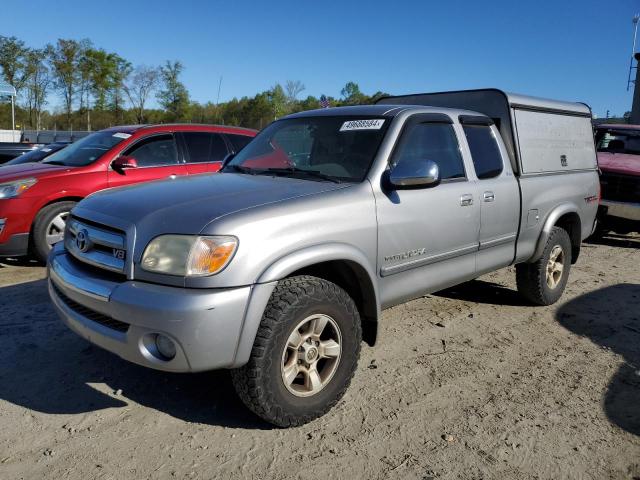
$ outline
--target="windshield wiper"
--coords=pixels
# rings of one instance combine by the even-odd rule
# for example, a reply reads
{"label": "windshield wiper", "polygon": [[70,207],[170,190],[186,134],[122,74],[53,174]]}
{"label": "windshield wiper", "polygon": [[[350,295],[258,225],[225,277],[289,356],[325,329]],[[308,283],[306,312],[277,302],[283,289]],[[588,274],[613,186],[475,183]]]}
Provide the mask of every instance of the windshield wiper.
{"label": "windshield wiper", "polygon": [[46,161],[46,160],[41,163],[43,163],[51,165],[57,165],[66,166],[66,164],[65,163],[61,161],[56,161],[54,160],[50,161]]}
{"label": "windshield wiper", "polygon": [[313,170],[302,169],[297,167],[292,166],[285,168],[269,168],[259,171],[262,172],[278,174],[300,174],[324,180],[330,181],[336,183],[342,183],[339,179],[323,173],[319,171]]}
{"label": "windshield wiper", "polygon": [[225,165],[225,170],[228,168],[232,169],[237,172],[246,174],[255,175],[259,172],[255,169],[238,165],[227,165],[226,167]]}

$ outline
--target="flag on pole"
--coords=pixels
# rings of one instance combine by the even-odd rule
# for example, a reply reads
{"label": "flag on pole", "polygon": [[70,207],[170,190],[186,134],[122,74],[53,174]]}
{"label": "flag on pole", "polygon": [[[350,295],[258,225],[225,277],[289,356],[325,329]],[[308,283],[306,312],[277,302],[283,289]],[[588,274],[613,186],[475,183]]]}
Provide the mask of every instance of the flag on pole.
{"label": "flag on pole", "polygon": [[328,99],[325,95],[321,95],[320,100],[320,104],[322,108],[329,108],[330,104]]}

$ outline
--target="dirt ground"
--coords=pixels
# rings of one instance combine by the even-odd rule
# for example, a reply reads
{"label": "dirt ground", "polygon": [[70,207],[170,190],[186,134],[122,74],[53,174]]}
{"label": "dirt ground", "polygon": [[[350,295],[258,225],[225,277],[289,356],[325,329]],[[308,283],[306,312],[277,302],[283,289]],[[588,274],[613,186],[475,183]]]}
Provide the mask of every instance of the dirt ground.
{"label": "dirt ground", "polygon": [[533,479],[537,478],[640,479],[640,237],[609,237],[598,244],[585,244],[578,264],[572,269],[567,291],[558,305],[542,308],[525,305],[514,290],[514,269],[503,270],[447,291],[425,297],[384,312],[379,345],[374,348],[364,347],[357,373],[347,395],[331,413],[307,426],[287,430],[274,429],[248,413],[234,394],[226,371],[194,375],[165,374],[130,364],[85,342],[60,324],[48,302],[43,267],[11,261],[0,266],[0,479],[271,478]]}

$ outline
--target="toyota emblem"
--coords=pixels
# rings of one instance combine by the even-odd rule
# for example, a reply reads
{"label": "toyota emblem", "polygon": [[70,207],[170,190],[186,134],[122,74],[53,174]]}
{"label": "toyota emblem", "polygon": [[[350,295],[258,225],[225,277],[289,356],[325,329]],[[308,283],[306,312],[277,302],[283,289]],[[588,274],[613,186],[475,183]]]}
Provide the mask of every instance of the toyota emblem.
{"label": "toyota emblem", "polygon": [[91,245],[91,241],[90,240],[89,235],[86,229],[81,229],[77,234],[75,240],[76,246],[80,252],[86,252],[90,249]]}

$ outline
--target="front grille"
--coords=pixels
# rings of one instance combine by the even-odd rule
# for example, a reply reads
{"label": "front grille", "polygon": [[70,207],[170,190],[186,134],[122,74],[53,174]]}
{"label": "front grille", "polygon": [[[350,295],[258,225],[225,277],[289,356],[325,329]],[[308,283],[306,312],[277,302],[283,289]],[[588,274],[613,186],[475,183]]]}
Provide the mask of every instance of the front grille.
{"label": "front grille", "polygon": [[52,288],[65,305],[72,310],[82,316],[94,322],[116,331],[126,333],[129,328],[129,324],[122,322],[93,310],[78,303],[66,296],[56,285],[52,283]]}
{"label": "front grille", "polygon": [[65,247],[76,259],[89,265],[121,274],[125,274],[126,250],[126,238],[124,232],[105,226],[99,226],[92,222],[85,221],[73,216],[67,223],[65,235]]}
{"label": "front grille", "polygon": [[602,198],[606,200],[629,202],[640,202],[640,177],[627,175],[608,173],[604,172],[600,177]]}

